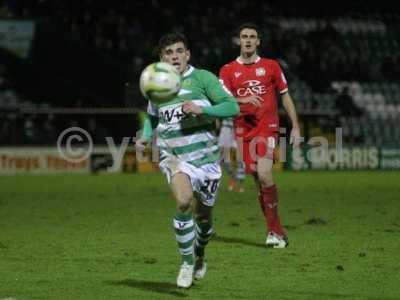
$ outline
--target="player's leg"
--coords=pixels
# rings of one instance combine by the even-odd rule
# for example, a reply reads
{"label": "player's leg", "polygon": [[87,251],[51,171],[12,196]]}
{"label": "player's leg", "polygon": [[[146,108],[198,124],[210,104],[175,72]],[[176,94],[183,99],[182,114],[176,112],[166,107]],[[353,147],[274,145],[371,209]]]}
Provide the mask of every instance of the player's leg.
{"label": "player's leg", "polygon": [[267,231],[268,234],[266,243],[268,247],[281,248],[286,247],[288,243],[285,231],[281,223],[278,213],[278,194],[276,186],[273,179],[272,169],[274,161],[274,154],[275,142],[271,142],[274,137],[268,136],[269,143],[256,145],[260,148],[258,152],[260,155],[257,159],[257,170],[255,178],[259,186],[259,198],[260,206],[266,219]]}
{"label": "player's leg", "polygon": [[216,163],[208,164],[199,168],[199,173],[201,180],[199,181],[200,185],[195,188],[196,201],[194,207],[196,226],[196,235],[194,245],[195,262],[194,271],[194,278],[199,279],[203,278],[207,269],[207,265],[205,257],[205,249],[213,234],[212,210],[215,203],[222,174],[220,166]]}
{"label": "player's leg", "polygon": [[243,155],[241,152],[242,149],[239,149],[242,147],[237,147],[236,142],[234,148],[236,151],[236,172],[235,176],[236,184],[236,191],[241,193],[244,192],[244,188],[243,185],[245,178],[245,163],[243,160]]}
{"label": "player's leg", "polygon": [[202,279],[205,275],[207,268],[207,264],[205,258],[205,248],[210,240],[213,234],[212,213],[212,206],[205,205],[200,201],[196,201],[195,210],[194,208],[195,216],[195,223],[196,235],[194,245],[195,264],[194,269],[194,279]]}
{"label": "player's leg", "polygon": [[193,257],[193,243],[195,236],[195,227],[191,207],[193,200],[193,193],[190,178],[185,174],[181,172],[177,172],[170,180],[170,186],[175,198],[177,207],[173,222],[178,249],[181,255],[182,262],[179,274],[177,278],[177,286],[186,288],[190,287],[193,281],[193,266],[194,262]]}
{"label": "player's leg", "polygon": [[224,147],[220,147],[221,159],[221,164],[222,168],[226,171],[229,177],[228,190],[229,191],[233,191],[236,185],[235,174],[235,173],[232,166],[230,152],[231,148],[223,146]]}

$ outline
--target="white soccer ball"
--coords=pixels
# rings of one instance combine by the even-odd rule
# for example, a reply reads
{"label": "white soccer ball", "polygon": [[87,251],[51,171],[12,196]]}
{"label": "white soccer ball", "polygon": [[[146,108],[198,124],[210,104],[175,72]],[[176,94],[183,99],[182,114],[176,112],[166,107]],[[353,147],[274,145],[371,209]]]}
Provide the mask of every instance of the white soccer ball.
{"label": "white soccer ball", "polygon": [[142,71],[140,78],[140,88],[141,92],[145,98],[151,101],[156,104],[161,104],[169,101],[176,97],[181,87],[181,76],[178,72],[175,67],[170,64],[163,62],[157,62],[149,65]]}

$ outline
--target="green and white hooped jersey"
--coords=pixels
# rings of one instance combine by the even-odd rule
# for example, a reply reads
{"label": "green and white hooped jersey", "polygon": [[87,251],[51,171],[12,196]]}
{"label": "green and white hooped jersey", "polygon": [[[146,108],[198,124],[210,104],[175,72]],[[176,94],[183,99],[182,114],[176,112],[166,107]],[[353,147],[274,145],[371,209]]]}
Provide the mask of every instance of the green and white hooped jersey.
{"label": "green and white hooped jersey", "polygon": [[232,95],[224,88],[215,75],[208,71],[191,67],[182,75],[182,87],[177,97],[170,101],[157,106],[149,101],[148,114],[159,118],[159,122],[156,129],[157,137],[157,145],[160,147],[161,157],[165,154],[175,155],[179,159],[198,167],[219,160],[219,149],[217,143],[217,138],[215,132],[215,118],[204,115],[185,114],[182,110],[183,101],[191,101],[200,106],[209,106],[227,101],[232,101]]}

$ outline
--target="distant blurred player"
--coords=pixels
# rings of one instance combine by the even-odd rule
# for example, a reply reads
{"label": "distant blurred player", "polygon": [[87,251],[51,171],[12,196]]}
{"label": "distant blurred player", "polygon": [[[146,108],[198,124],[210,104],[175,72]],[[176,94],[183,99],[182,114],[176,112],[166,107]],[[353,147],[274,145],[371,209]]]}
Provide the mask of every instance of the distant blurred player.
{"label": "distant blurred player", "polygon": [[[237,150],[237,145],[233,125],[233,118],[225,118],[220,123],[220,130],[219,134],[218,145],[221,151],[221,164],[224,170],[228,173],[229,179],[228,187],[228,191],[244,192],[243,182],[245,178],[244,164],[241,158],[240,154]],[[231,151],[235,149],[236,155],[236,169],[235,171],[232,165]]]}
{"label": "distant blurred player", "polygon": [[239,147],[243,154],[243,159],[246,165],[246,172],[252,174],[259,189],[259,198],[260,206],[265,218],[267,235],[266,242],[267,247],[282,248],[288,246],[288,239],[278,214],[278,196],[277,189],[272,176],[272,167],[275,159],[274,152],[278,141],[279,131],[279,121],[277,100],[279,95],[292,124],[292,129],[290,135],[290,142],[294,147],[298,147],[301,141],[300,133],[296,110],[292,99],[288,91],[288,86],[284,75],[279,64],[275,60],[259,57],[256,50],[260,44],[259,31],[256,25],[251,23],[245,23],[238,29],[238,43],[240,47],[240,56],[235,60],[223,66],[220,71],[220,79],[236,98],[240,106],[240,116],[234,119],[235,132]]}

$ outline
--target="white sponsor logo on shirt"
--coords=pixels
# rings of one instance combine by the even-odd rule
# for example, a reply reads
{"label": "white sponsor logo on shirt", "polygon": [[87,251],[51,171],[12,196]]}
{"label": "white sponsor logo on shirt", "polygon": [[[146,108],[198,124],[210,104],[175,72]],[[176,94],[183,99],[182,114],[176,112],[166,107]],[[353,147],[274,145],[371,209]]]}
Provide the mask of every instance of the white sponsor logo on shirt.
{"label": "white sponsor logo on shirt", "polygon": [[257,80],[248,80],[242,83],[245,87],[238,88],[237,91],[237,95],[241,97],[245,97],[253,95],[261,95],[266,93],[267,91],[267,89],[265,85],[261,84],[261,82]]}
{"label": "white sponsor logo on shirt", "polygon": [[240,72],[235,72],[234,74],[235,78],[237,78],[241,76],[243,74]]}

